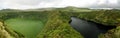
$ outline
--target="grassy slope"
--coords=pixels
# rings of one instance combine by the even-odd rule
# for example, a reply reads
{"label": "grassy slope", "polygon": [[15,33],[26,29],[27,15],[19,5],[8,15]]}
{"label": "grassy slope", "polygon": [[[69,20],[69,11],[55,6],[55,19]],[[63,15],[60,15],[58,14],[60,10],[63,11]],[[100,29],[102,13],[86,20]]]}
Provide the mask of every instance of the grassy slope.
{"label": "grassy slope", "polygon": [[70,23],[68,23],[70,19],[68,20],[64,18],[63,19],[61,15],[60,17],[61,13],[59,11],[55,10],[56,11],[52,11],[50,15],[49,13],[49,19],[46,24],[43,30],[38,36],[40,38],[81,38],[83,37],[79,34],[81,33],[76,32],[69,24]]}

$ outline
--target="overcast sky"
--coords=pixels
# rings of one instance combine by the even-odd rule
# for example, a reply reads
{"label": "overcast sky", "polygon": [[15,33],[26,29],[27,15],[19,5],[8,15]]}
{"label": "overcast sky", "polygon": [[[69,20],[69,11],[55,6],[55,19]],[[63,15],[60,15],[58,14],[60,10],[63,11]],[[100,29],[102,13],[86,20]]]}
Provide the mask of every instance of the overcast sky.
{"label": "overcast sky", "polygon": [[72,6],[81,7],[94,8],[120,8],[120,0],[0,0],[0,9],[10,8],[15,9],[27,9],[36,8],[40,8],[53,7],[61,7]]}

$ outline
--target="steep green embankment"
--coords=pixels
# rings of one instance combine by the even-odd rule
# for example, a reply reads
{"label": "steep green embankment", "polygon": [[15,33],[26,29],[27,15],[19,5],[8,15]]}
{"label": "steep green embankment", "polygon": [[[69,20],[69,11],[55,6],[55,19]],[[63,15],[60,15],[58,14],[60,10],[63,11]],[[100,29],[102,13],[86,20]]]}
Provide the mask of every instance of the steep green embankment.
{"label": "steep green embankment", "polygon": [[1,26],[0,31],[0,38],[12,38],[12,37],[5,29],[6,27],[2,24],[4,23],[0,22],[0,28]]}
{"label": "steep green embankment", "polygon": [[[56,11],[52,11],[49,15],[49,18],[46,24],[45,25],[44,29],[42,30],[38,36],[40,38],[81,38],[83,37],[79,34],[81,33],[76,32],[69,24],[68,21],[69,23],[70,19],[71,18],[66,16],[62,17],[61,15],[62,15],[58,10],[54,10]],[[63,18],[65,17],[69,18],[69,19]]]}

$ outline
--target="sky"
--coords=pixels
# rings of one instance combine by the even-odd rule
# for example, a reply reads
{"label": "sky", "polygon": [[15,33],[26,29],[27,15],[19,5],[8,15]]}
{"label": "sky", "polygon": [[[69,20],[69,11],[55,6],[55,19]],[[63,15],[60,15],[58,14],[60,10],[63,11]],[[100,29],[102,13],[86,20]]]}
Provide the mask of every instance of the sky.
{"label": "sky", "polygon": [[73,6],[78,7],[91,8],[120,8],[120,0],[0,0],[0,9],[4,9],[8,8],[13,9],[29,9],[38,8],[42,8],[55,7],[62,7]]}

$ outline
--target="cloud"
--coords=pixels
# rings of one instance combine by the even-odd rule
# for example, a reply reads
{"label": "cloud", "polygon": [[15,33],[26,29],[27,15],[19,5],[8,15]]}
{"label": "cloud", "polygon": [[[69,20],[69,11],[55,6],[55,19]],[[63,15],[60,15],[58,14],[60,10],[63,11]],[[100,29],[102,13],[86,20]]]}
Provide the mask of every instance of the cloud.
{"label": "cloud", "polygon": [[101,0],[103,1],[98,1],[94,4],[93,4],[88,7],[95,8],[120,8],[120,1],[118,0]]}
{"label": "cloud", "polygon": [[120,0],[107,0],[109,1],[105,0],[0,0],[0,9],[4,8],[8,8],[19,9],[26,9],[35,8],[39,8],[52,7],[61,7],[72,6],[81,7],[94,8],[120,8]]}
{"label": "cloud", "polygon": [[23,9],[36,8],[48,7],[51,6],[51,7],[56,4],[57,6],[56,2],[58,2],[59,4],[60,0],[0,0],[0,8],[8,8],[19,9]]}
{"label": "cloud", "polygon": [[56,1],[58,0],[4,0],[8,3],[13,3],[23,5],[37,5],[42,2],[46,2],[47,3]]}

